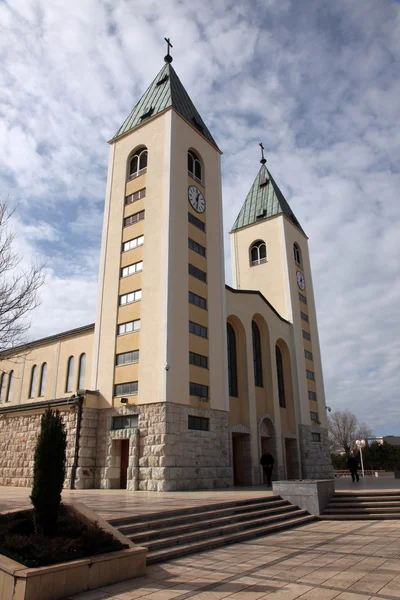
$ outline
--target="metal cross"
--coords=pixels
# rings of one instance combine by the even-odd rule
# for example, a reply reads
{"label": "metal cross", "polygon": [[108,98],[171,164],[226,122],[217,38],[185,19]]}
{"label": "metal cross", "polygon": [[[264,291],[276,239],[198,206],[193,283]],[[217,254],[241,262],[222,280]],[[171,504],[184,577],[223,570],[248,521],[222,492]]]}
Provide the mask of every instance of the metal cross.
{"label": "metal cross", "polygon": [[172,58],[170,54],[170,48],[174,47],[173,46],[170,41],[170,38],[164,38],[167,43],[167,54],[164,58],[165,62],[171,63],[172,62]]}
{"label": "metal cross", "polygon": [[265,158],[264,157],[264,147],[262,143],[259,144],[259,145],[261,148],[262,157],[260,162],[264,165],[267,162]]}

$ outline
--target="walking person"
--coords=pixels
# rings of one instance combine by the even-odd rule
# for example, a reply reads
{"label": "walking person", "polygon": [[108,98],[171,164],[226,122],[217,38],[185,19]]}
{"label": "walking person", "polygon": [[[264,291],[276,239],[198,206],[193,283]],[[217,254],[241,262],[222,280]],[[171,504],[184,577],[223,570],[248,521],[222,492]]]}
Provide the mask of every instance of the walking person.
{"label": "walking person", "polygon": [[351,474],[352,479],[353,483],[355,480],[359,481],[358,468],[358,461],[356,457],[355,458],[354,453],[352,453],[348,460],[347,465],[348,468]]}
{"label": "walking person", "polygon": [[269,488],[272,484],[272,472],[274,463],[274,459],[272,455],[268,452],[264,452],[260,460],[260,464],[262,465],[264,474],[264,481],[266,478],[267,482],[267,486],[268,484]]}

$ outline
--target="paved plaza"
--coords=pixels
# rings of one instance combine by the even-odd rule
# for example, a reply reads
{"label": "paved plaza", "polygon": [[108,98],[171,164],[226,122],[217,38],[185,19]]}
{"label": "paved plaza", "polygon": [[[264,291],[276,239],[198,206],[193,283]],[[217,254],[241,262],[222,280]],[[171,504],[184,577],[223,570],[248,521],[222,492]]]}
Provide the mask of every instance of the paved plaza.
{"label": "paved plaza", "polygon": [[[178,559],[158,565],[148,567],[146,576],[73,596],[68,600],[133,600],[143,598],[147,600],[185,600],[192,597],[201,600],[256,600],[264,598],[271,600],[367,600],[374,599],[389,600],[400,599],[400,520],[376,521],[329,521],[323,520],[298,528]],[[219,491],[154,493],[113,490],[64,491],[63,500],[85,503],[105,518],[136,514],[142,515],[154,512],[221,502],[261,497],[272,494],[269,488],[235,488]],[[399,487],[399,481],[392,478],[369,478],[355,485],[348,479],[343,478],[336,482],[337,490],[393,490]],[[0,512],[29,506],[29,488],[4,488],[0,489]]]}
{"label": "paved plaza", "polygon": [[303,527],[210,551],[165,563],[149,567],[146,576],[73,596],[69,600],[133,600],[142,598],[146,600],[185,600],[190,597],[199,600],[256,600],[264,598],[271,600],[343,600],[400,599],[400,521],[373,522],[338,522],[320,521]]}

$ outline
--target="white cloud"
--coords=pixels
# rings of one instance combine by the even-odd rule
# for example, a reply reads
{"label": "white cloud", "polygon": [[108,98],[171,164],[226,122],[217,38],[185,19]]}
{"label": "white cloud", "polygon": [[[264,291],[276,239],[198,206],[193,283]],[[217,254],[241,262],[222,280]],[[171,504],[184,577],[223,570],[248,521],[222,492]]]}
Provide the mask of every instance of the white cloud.
{"label": "white cloud", "polygon": [[[42,304],[35,315],[32,336],[40,336],[93,321],[108,147],[106,141],[111,138],[162,65],[165,35],[171,37],[176,70],[223,152],[225,239],[258,170],[258,142],[265,142],[269,167],[309,237],[328,404],[335,408],[349,407],[379,433],[398,433],[399,345],[399,191],[400,89],[397,58],[400,50],[400,5],[386,0],[299,2],[295,0],[258,0],[254,2],[195,0],[189,3],[178,0],[77,1],[11,0],[0,4],[0,138],[2,194],[19,203],[17,247],[26,257],[35,256],[46,261],[48,276]],[[229,246],[226,242],[227,275],[230,282]]]}

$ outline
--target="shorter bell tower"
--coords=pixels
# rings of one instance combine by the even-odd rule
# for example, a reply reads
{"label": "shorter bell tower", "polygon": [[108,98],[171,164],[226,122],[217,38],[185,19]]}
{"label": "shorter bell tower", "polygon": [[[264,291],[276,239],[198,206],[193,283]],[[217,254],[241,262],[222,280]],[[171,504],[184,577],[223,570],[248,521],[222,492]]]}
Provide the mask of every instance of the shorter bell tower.
{"label": "shorter bell tower", "polygon": [[332,469],[328,445],[326,408],[319,340],[307,236],[267,167],[261,143],[262,153],[261,166],[231,231],[231,243],[233,286],[240,290],[259,290],[282,317],[293,325],[293,354],[291,358],[293,377],[297,382],[298,430],[303,478],[332,477]]}

